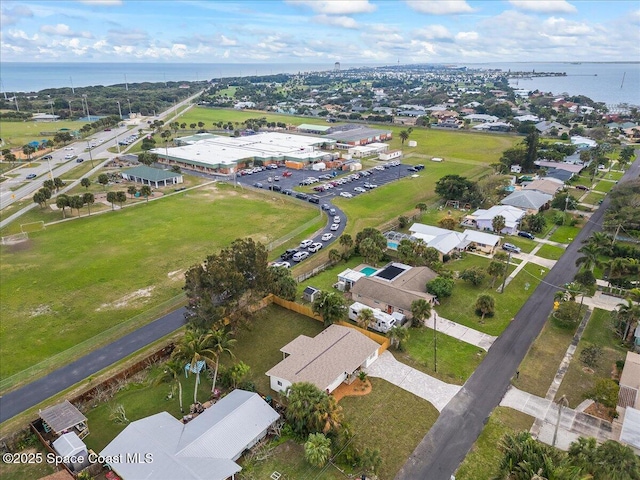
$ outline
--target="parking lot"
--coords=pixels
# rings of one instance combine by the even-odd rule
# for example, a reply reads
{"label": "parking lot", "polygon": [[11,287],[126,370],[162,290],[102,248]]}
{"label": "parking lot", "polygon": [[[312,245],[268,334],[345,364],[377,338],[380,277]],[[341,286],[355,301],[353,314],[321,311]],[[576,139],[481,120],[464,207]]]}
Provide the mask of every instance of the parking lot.
{"label": "parking lot", "polygon": [[[332,199],[337,196],[342,196],[346,198],[353,198],[359,195],[365,195],[371,190],[379,188],[388,183],[410,175],[415,175],[416,171],[409,170],[412,166],[389,162],[368,169],[355,172],[328,171],[318,172],[311,170],[294,170],[283,167],[275,168],[268,168],[243,175],[237,175],[236,179],[237,183],[249,187],[272,190],[276,193],[296,197],[301,201],[309,202],[326,212],[329,218],[325,228],[314,237],[308,239],[313,244],[297,247],[296,251],[307,251],[309,255],[300,255],[295,258],[305,257],[298,261],[303,261],[324,248],[328,248],[343,232],[347,221],[346,214],[332,204]],[[294,266],[297,262],[290,257],[285,260],[289,266]],[[320,248],[311,246],[314,244],[322,244]],[[303,193],[301,188],[295,189],[302,186],[306,187]],[[296,253],[290,253],[291,257]]]}

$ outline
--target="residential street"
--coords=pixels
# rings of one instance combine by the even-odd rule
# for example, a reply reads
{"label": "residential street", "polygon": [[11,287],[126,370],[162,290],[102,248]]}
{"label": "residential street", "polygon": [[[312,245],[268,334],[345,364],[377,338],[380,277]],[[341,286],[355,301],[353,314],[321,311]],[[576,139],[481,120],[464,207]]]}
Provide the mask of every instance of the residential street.
{"label": "residential street", "polygon": [[[576,271],[575,261],[582,241],[589,237],[593,231],[600,231],[603,215],[610,201],[607,197],[561,258],[534,292],[504,332],[493,345],[482,363],[459,392],[446,406],[434,425],[416,448],[395,478],[399,480],[427,479],[432,480],[450,480],[479,435],[488,417],[504,396],[510,384],[510,380],[533,342],[540,332],[552,309],[553,297],[559,286],[571,281]],[[637,159],[624,176],[622,181],[637,178],[640,171],[640,160]]]}

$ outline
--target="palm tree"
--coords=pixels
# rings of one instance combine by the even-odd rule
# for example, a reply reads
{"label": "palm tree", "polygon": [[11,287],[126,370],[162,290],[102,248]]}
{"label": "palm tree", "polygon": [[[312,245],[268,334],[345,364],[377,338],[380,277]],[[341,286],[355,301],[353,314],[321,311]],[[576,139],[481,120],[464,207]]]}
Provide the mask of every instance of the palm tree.
{"label": "palm tree", "polygon": [[402,130],[399,134],[399,136],[401,140],[402,145],[404,145],[405,141],[409,138],[409,134],[406,130]]}
{"label": "palm tree", "polygon": [[505,217],[501,215],[496,215],[492,220],[492,227],[494,232],[497,233],[501,233],[503,229],[504,229],[506,225],[506,221]]}
{"label": "palm tree", "polygon": [[408,340],[409,336],[409,331],[405,328],[397,326],[391,328],[388,332],[388,338],[389,336],[391,346],[393,346],[398,350],[402,350],[403,344],[404,341]]}
{"label": "palm tree", "polygon": [[600,256],[602,252],[602,248],[594,243],[587,243],[581,247],[578,251],[584,255],[576,260],[576,266],[584,265],[584,268],[593,271],[594,268],[600,264],[599,256]]}
{"label": "palm tree", "polygon": [[345,252],[349,250],[353,245],[353,241],[352,237],[348,234],[345,234],[340,237],[339,242],[340,245],[345,248]]}
{"label": "palm tree", "polygon": [[304,455],[307,462],[316,467],[321,468],[325,465],[331,456],[331,440],[321,433],[317,433],[313,434],[309,434],[308,440],[304,445]]}
{"label": "palm tree", "polygon": [[209,341],[208,335],[195,330],[187,330],[184,336],[172,353],[172,357],[182,362],[186,362],[190,363],[190,370],[196,373],[196,379],[194,389],[194,403],[197,403],[197,392],[200,381],[200,371],[198,368],[198,362],[204,360],[205,362],[215,357],[214,353],[209,347],[208,341]]}
{"label": "palm tree", "polygon": [[424,299],[414,300],[411,304],[411,312],[413,319],[412,325],[415,327],[422,326],[424,325],[424,321],[431,316],[432,307],[431,303]]}
{"label": "palm tree", "polygon": [[89,192],[85,192],[83,195],[82,200],[83,198],[83,203],[87,205],[88,209],[89,215],[91,215],[91,205],[95,203],[95,198],[93,193]]}
{"label": "palm tree", "polygon": [[347,308],[344,297],[340,293],[334,292],[321,292],[320,294],[313,304],[313,312],[323,317],[324,326],[328,326],[343,318],[346,314]]}
{"label": "palm tree", "polygon": [[366,330],[368,327],[375,319],[373,311],[369,308],[364,308],[359,311],[356,320],[356,322],[359,327]]}
{"label": "palm tree", "polygon": [[215,363],[211,393],[214,393],[216,383],[220,356],[225,353],[230,357],[234,359],[234,355],[230,349],[235,345],[236,341],[237,340],[230,338],[230,333],[223,329],[214,330],[208,334],[207,343],[214,355]]}
{"label": "palm tree", "polygon": [[622,338],[626,341],[628,336],[630,336],[634,330],[634,323],[637,323],[640,318],[640,305],[633,302],[631,298],[626,298],[625,301],[627,303],[622,303],[618,304],[618,313],[619,317],[625,320],[625,329]]}
{"label": "palm tree", "polygon": [[183,368],[182,367],[182,363],[176,359],[174,359],[169,361],[165,364],[163,372],[158,377],[156,380],[156,384],[162,383],[166,381],[174,382],[178,385],[179,395],[179,400],[180,410],[182,414],[184,412],[183,407],[183,400],[181,378]]}
{"label": "palm tree", "polygon": [[486,294],[482,294],[478,296],[475,306],[476,311],[482,313],[480,323],[484,322],[485,315],[489,314],[493,314],[495,311],[495,299],[490,295]]}

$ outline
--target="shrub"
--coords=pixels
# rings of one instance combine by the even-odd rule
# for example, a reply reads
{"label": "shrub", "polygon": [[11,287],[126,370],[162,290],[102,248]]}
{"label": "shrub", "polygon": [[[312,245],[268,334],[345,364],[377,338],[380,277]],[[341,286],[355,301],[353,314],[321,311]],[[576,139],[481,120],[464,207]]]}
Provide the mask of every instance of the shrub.
{"label": "shrub", "polygon": [[442,276],[440,276],[426,283],[426,291],[440,298],[443,298],[451,296],[455,284],[454,279]]}
{"label": "shrub", "polygon": [[602,350],[600,346],[594,345],[589,345],[582,350],[580,354],[580,360],[586,365],[591,368],[596,368],[598,361],[602,355]]}

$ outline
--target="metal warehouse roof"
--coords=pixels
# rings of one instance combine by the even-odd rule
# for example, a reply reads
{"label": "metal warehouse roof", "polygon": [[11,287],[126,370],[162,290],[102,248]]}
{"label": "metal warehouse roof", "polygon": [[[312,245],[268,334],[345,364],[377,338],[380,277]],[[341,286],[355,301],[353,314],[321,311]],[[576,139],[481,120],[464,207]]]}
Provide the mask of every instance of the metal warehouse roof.
{"label": "metal warehouse roof", "polygon": [[144,165],[128,169],[121,172],[129,176],[133,176],[137,177],[154,182],[161,181],[168,179],[179,177],[182,175],[177,173],[150,167]]}

